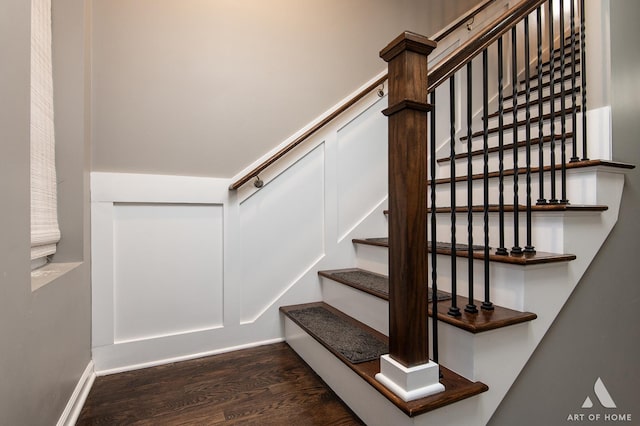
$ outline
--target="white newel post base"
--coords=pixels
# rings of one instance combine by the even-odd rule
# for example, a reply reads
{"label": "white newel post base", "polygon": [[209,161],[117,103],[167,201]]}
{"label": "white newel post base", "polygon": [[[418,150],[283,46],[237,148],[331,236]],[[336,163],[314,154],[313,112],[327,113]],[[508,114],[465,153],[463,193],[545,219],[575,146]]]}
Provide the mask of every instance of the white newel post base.
{"label": "white newel post base", "polygon": [[438,393],[442,392],[446,389],[439,381],[439,368],[438,364],[432,361],[418,366],[408,368],[394,360],[388,355],[381,355],[380,364],[380,373],[376,374],[375,378],[386,387],[406,402],[414,400]]}

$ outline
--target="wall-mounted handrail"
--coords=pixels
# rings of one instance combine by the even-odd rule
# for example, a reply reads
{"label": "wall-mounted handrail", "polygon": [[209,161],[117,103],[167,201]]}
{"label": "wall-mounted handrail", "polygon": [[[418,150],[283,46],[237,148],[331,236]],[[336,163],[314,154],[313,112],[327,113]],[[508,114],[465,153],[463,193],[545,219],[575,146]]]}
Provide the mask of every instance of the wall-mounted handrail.
{"label": "wall-mounted handrail", "polygon": [[336,110],[291,142],[270,157],[258,166],[250,171],[237,181],[230,185],[229,190],[237,190],[245,184],[254,179],[263,171],[276,162],[285,155],[301,144],[312,135],[318,131],[382,84],[388,78],[386,73],[374,82],[339,106]]}
{"label": "wall-mounted handrail", "polygon": [[436,88],[446,81],[471,60],[513,27],[517,23],[532,12],[547,0],[524,0],[509,10],[499,17],[477,34],[468,40],[453,52],[432,67],[429,73],[428,80],[428,92],[432,92]]}
{"label": "wall-mounted handrail", "polygon": [[434,41],[439,42],[446,38],[449,35],[456,31],[457,29],[471,21],[480,13],[489,7],[493,3],[497,0],[485,0],[485,1],[477,5],[458,18],[446,27],[435,34],[428,38]]}
{"label": "wall-mounted handrail", "polygon": [[[377,80],[347,100],[342,104],[332,113],[274,154],[229,186],[229,190],[236,190],[252,180],[258,178],[259,174],[283,157],[341,114],[370,93],[387,80],[388,74],[386,73]],[[485,0],[485,1],[467,12],[461,17],[429,39],[439,42],[465,24],[493,3],[496,0]]]}

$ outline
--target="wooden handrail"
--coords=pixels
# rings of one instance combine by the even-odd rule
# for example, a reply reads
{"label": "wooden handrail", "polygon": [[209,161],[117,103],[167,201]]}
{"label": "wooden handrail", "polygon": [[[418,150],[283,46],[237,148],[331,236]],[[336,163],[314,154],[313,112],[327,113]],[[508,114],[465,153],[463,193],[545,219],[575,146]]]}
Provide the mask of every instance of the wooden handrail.
{"label": "wooden handrail", "polygon": [[257,177],[263,171],[302,143],[308,138],[345,111],[372,91],[383,83],[387,78],[387,74],[385,74],[367,87],[341,105],[332,113],[291,142],[270,157],[258,166],[246,174],[240,179],[229,186],[229,190],[237,190],[252,179]]}
{"label": "wooden handrail", "polygon": [[486,0],[482,3],[477,5],[458,18],[453,22],[443,29],[429,38],[434,41],[439,42],[454,32],[463,25],[469,21],[475,18],[476,15],[483,11],[497,0]]}
{"label": "wooden handrail", "polygon": [[[341,105],[332,113],[291,142],[270,157],[258,166],[247,173],[241,178],[229,186],[229,190],[236,190],[255,178],[261,173],[285,155],[301,144],[307,139],[334,119],[374,90],[388,78],[388,74],[385,74]],[[488,6],[496,0],[486,0],[485,2],[472,9],[441,31],[435,34],[431,39],[436,41],[440,41],[488,7]]]}
{"label": "wooden handrail", "polygon": [[432,92],[441,84],[446,81],[476,56],[489,46],[521,20],[538,7],[548,0],[525,0],[507,11],[481,31],[467,41],[457,49],[433,67],[429,73],[428,80],[428,92]]}

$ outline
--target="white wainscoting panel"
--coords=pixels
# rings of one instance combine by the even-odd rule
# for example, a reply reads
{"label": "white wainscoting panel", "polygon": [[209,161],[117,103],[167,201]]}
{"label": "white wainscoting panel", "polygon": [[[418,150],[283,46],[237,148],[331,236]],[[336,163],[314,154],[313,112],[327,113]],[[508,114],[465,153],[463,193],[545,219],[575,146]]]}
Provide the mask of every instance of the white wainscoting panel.
{"label": "white wainscoting panel", "polygon": [[388,105],[386,96],[337,131],[338,153],[337,157],[338,211],[338,224],[339,240],[343,239],[369,212],[381,203],[387,196],[388,176],[388,133],[387,118],[380,112]]}
{"label": "white wainscoting panel", "polygon": [[145,203],[117,203],[114,207],[114,326],[116,343],[218,327],[222,325],[223,311],[223,210],[221,205]]}
{"label": "white wainscoting panel", "polygon": [[297,162],[240,204],[242,280],[241,309],[241,323],[252,323],[279,299],[296,281],[324,256],[324,172],[325,168],[323,143]]}
{"label": "white wainscoting panel", "polygon": [[[92,219],[92,351],[96,374],[103,375],[204,356],[279,341],[284,337],[283,323],[278,310],[280,306],[321,300],[323,295],[317,270],[355,266],[355,250],[350,238],[386,234],[387,223],[383,214],[386,204],[386,119],[381,113],[387,102],[372,92],[259,176],[265,183],[260,189],[248,184],[237,191],[229,191],[229,185],[240,177],[225,179],[201,177],[94,172],[91,176]],[[273,151],[282,149],[292,140],[286,140]]]}

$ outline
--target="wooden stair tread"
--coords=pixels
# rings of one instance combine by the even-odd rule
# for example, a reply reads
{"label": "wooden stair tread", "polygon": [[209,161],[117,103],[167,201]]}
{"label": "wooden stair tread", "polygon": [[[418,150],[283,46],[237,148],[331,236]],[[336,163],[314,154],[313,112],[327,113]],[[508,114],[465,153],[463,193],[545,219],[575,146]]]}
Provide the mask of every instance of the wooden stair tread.
{"label": "wooden stair tread", "polygon": [[[563,204],[558,203],[556,204],[545,204],[541,205],[535,204],[531,206],[532,212],[566,212],[570,211],[581,212],[602,212],[608,210],[608,206],[604,205]],[[436,207],[436,213],[451,213],[451,206],[447,207]],[[471,207],[472,212],[480,213],[484,212],[484,205],[475,205]],[[495,213],[500,211],[498,204],[490,204],[488,207],[488,212]],[[515,205],[511,204],[507,204],[503,205],[503,212],[513,212],[515,209]],[[465,213],[469,210],[468,206],[457,206],[455,210],[459,213]],[[523,213],[526,209],[526,205],[518,204],[518,210]],[[389,214],[389,210],[382,211],[385,215]],[[427,213],[431,213],[432,209],[427,207]]]}
{"label": "wooden stair tread", "polygon": [[[461,317],[453,317],[447,314],[451,303],[450,293],[442,291],[438,293],[444,293],[450,296],[447,299],[438,301],[438,311],[437,315],[439,320],[472,333],[478,333],[496,329],[533,320],[537,318],[536,314],[529,312],[522,312],[494,305],[494,310],[488,311],[480,309],[481,302],[475,301],[479,312],[475,314],[468,313],[461,309],[462,313]],[[319,275],[363,291],[388,301],[388,277],[384,275],[371,272],[356,268],[348,268],[346,269],[320,271]],[[356,283],[344,278],[344,275],[336,276],[336,275],[345,272],[357,272],[361,274],[370,274],[372,278],[386,282],[386,291],[381,291],[371,292]],[[468,303],[468,299],[462,296],[457,296],[456,302],[457,306],[464,307]],[[429,315],[432,316],[432,305],[431,302],[428,306]]]}
{"label": "wooden stair tread", "polygon": [[[585,205],[559,204],[532,205],[531,208],[533,212],[566,212],[570,211],[583,212],[600,212],[608,210],[608,206],[604,205]],[[436,213],[451,213],[451,207],[436,207]],[[500,211],[499,206],[500,205],[492,204],[488,206],[488,212],[494,213]],[[470,209],[474,212],[480,213],[484,212],[484,205],[475,205]],[[514,212],[515,208],[514,204],[507,204],[502,207],[505,212]],[[468,206],[456,206],[456,212],[465,213],[469,210]],[[518,210],[523,213],[526,209],[526,206],[518,204]],[[431,208],[427,208],[427,212],[431,213]]]}
{"label": "wooden stair tread", "polygon": [[[519,255],[499,255],[492,253],[489,254],[489,260],[493,262],[522,265],[531,265],[553,263],[571,261],[576,259],[576,256],[572,254],[560,254],[538,251],[534,253],[527,253]],[[353,239],[353,243],[373,246],[384,247],[388,248],[388,237],[377,237],[379,238]],[[439,247],[437,243],[436,248],[436,253],[443,255],[452,255],[453,249],[446,247]],[[460,248],[456,250],[456,257],[468,257],[468,248]],[[472,258],[481,260],[484,259],[484,250],[474,250]],[[464,244],[455,244],[461,247]],[[431,246],[428,251],[431,252]]]}
{"label": "wooden stair tread", "polygon": [[[468,152],[455,154],[454,159],[456,160],[468,158]],[[475,157],[484,155],[484,149],[479,149],[471,152],[472,157]],[[514,144],[512,143],[507,143],[503,145],[503,151],[508,151],[513,150]],[[540,138],[536,137],[530,142],[530,146],[533,147],[540,144]],[[437,163],[443,163],[450,162],[451,158],[450,156],[437,159]],[[499,146],[493,146],[488,148],[488,153],[492,153],[499,152]],[[527,144],[526,141],[519,141],[517,144],[518,148],[525,148]],[[548,135],[543,137],[542,143],[549,143],[552,137]],[[565,139],[573,139],[573,133],[568,131],[565,135]],[[555,135],[555,141],[560,142],[562,138],[562,135]]]}
{"label": "wooden stair tread", "polygon": [[[635,165],[619,162],[604,160],[584,160],[566,164],[566,170],[602,166],[623,169],[634,169]],[[452,178],[440,178],[435,181],[435,185],[450,183]],[[467,181],[467,177],[465,174],[460,176],[456,176],[455,180],[456,182]],[[505,169],[503,172],[504,176],[512,176],[514,173],[514,169]],[[480,180],[484,178],[483,173],[471,175],[473,180]],[[499,171],[488,173],[488,178],[494,178],[499,177]],[[523,176],[526,172],[526,168],[518,168],[518,174]],[[537,167],[531,167],[531,173],[538,173],[541,168]],[[546,165],[543,169],[544,172],[550,171],[551,167]],[[561,170],[561,165],[557,164],[556,168],[557,172]],[[434,182],[428,181],[429,185],[430,185]]]}
{"label": "wooden stair tread", "polygon": [[312,307],[321,307],[341,318],[360,328],[365,332],[388,344],[388,338],[375,330],[365,325],[323,302],[315,302],[306,304],[281,307],[280,311],[299,326],[340,360],[406,414],[411,417],[428,412],[482,393],[488,390],[487,386],[480,382],[473,382],[440,365],[442,375],[440,382],[446,387],[444,392],[409,402],[404,401],[394,394],[375,379],[375,375],[380,372],[380,359],[354,364],[350,362],[338,352],[334,350],[325,342],[306,328],[289,315],[291,311]]}

